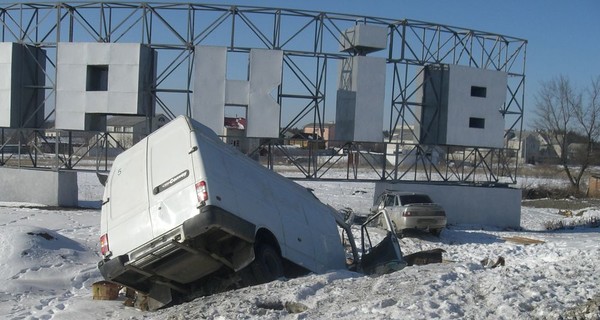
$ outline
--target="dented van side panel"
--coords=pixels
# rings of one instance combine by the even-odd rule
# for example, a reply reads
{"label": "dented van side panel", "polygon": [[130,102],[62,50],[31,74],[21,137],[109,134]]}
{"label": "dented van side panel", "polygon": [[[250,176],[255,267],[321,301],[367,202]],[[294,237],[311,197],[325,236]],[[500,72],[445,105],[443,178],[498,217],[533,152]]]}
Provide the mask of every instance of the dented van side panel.
{"label": "dented van side panel", "polygon": [[150,206],[149,210],[152,222],[152,231],[153,237],[157,237],[177,226],[197,214],[197,198],[195,188],[195,179],[193,170],[189,130],[188,126],[171,126],[159,135],[149,135],[148,140],[147,158],[148,164],[148,186],[147,190]]}
{"label": "dented van side panel", "polygon": [[[324,272],[328,270],[345,267],[345,259],[335,221],[328,208],[303,187],[276,173],[269,170],[228,145],[222,145],[221,141],[210,143],[211,139],[199,137],[200,144],[199,152],[202,159],[204,168],[208,174],[209,195],[213,205],[221,207],[256,225],[257,229],[266,228],[274,234],[278,241],[283,257],[314,272]],[[199,129],[197,134],[203,135]]]}

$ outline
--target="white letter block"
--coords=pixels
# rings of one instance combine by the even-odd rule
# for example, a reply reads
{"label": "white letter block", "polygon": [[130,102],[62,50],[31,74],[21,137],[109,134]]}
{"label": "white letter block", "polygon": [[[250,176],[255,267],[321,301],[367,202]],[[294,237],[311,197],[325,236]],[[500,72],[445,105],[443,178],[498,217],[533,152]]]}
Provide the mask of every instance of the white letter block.
{"label": "white letter block", "polygon": [[247,106],[247,118],[248,122],[246,137],[279,138],[279,124],[280,106],[273,98],[270,93],[281,84],[283,52],[279,50],[251,49],[249,61],[249,81],[231,80],[226,80],[227,51],[225,47],[214,47],[200,46],[195,48],[194,87],[192,117],[206,125],[221,136],[224,132],[224,109],[226,105]]}
{"label": "white letter block", "polygon": [[0,43],[0,127],[21,128],[39,128],[43,126],[44,114],[44,90],[38,88],[44,86],[45,76],[44,72],[46,59],[46,54],[45,50],[32,46],[15,43],[5,42],[7,43]]}
{"label": "white letter block", "polygon": [[[105,131],[105,116],[111,114],[145,115],[150,116],[154,114],[154,100],[150,95],[155,69],[154,55],[152,49],[144,45],[132,43],[59,43],[57,51],[57,81],[56,104],[56,120],[55,125],[57,129]],[[100,77],[93,73],[95,69],[104,69],[107,75]],[[94,84],[90,86],[90,78]],[[106,82],[102,86],[97,83]]]}

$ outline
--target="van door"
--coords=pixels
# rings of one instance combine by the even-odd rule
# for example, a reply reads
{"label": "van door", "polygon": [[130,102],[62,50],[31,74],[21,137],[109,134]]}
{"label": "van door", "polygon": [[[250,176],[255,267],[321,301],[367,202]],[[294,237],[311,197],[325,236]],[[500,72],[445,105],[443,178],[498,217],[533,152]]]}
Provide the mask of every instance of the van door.
{"label": "van door", "polygon": [[148,196],[150,200],[150,214],[153,225],[153,236],[157,237],[180,225],[196,213],[197,196],[195,190],[190,141],[190,129],[183,120],[182,123],[169,125],[162,128],[159,134],[150,135],[148,143],[148,165],[149,185]]}
{"label": "van door", "polygon": [[146,158],[146,141],[142,140],[117,158],[112,167],[110,176],[107,182],[105,200],[105,206],[110,207],[106,218],[108,239],[110,248],[115,256],[123,254],[152,239],[152,229],[148,206]]}

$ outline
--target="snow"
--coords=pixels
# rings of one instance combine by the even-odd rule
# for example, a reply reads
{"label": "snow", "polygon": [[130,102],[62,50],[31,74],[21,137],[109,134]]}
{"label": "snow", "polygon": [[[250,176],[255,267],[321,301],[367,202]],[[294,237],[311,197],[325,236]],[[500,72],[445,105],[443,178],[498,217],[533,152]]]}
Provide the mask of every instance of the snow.
{"label": "snow", "polygon": [[[20,203],[0,203],[0,278],[0,317],[8,319],[321,319],[419,319],[442,318],[491,319],[558,319],[564,318],[599,319],[600,279],[600,229],[579,227],[557,231],[544,231],[546,221],[562,219],[566,221],[600,215],[600,207],[581,209],[582,217],[567,218],[559,215],[557,209],[522,207],[521,230],[504,230],[479,226],[452,226],[442,232],[439,238],[423,233],[410,234],[400,241],[404,254],[435,248],[445,249],[444,263],[409,267],[393,273],[374,277],[344,270],[334,270],[325,274],[314,274],[294,279],[282,279],[266,284],[199,298],[193,301],[154,312],[146,312],[123,305],[124,296],[115,301],[92,300],[92,284],[102,279],[97,268],[99,257],[99,200],[103,191],[93,174],[80,174],[80,204],[92,208],[67,209]],[[312,182],[301,182],[312,189],[320,199],[336,208],[350,207],[359,213],[367,213],[373,198],[373,184],[353,182]],[[483,266],[481,262],[485,257],[494,261],[502,255],[507,264],[494,268]],[[524,237],[544,242],[528,245],[506,241],[506,237]]]}

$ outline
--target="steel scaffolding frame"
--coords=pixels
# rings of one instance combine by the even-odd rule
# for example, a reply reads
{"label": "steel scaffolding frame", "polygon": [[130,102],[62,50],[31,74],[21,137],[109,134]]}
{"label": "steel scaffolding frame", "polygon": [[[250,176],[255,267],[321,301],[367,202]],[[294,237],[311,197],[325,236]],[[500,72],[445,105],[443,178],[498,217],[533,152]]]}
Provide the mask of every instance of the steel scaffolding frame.
{"label": "steel scaffolding frame", "polygon": [[[246,54],[253,48],[279,49],[284,51],[284,73],[276,97],[284,115],[289,115],[289,119],[280,119],[281,136],[308,118],[315,124],[315,130],[322,135],[326,121],[327,96],[331,96],[331,76],[336,77],[334,62],[358,53],[339,52],[343,31],[357,24],[377,25],[388,29],[387,51],[371,54],[387,59],[389,73],[386,95],[390,138],[398,129],[411,128],[409,124],[417,119],[415,110],[421,103],[414,98],[420,87],[418,79],[423,66],[434,64],[457,64],[506,72],[508,76],[508,98],[501,111],[510,130],[521,132],[524,112],[526,40],[492,33],[408,19],[395,19],[292,9],[186,3],[98,2],[0,4],[0,41],[26,44],[46,49],[46,86],[37,89],[44,90],[47,120],[53,117],[53,106],[56,87],[56,50],[58,42],[132,42],[145,44],[157,51],[158,63],[157,78],[152,91],[160,111],[171,117],[191,113],[193,58],[194,47],[200,45],[226,46],[231,54]],[[484,183],[516,183],[517,160],[509,160],[508,154],[515,150],[471,147],[410,145],[401,135],[400,141],[381,143],[392,145],[397,150],[411,148],[419,157],[408,162],[401,155],[384,153],[383,160],[375,164],[365,160],[376,174],[375,180],[404,180],[413,172],[413,180]],[[316,166],[318,152],[309,152],[309,166],[289,158],[298,168],[302,178],[327,179],[333,165],[330,160]],[[373,150],[382,148],[353,140],[333,149],[335,154],[356,154],[358,158],[372,159]],[[427,156],[433,147],[445,150],[446,159],[440,163]],[[348,162],[348,179],[362,179],[357,175],[359,161]],[[282,140],[261,140],[261,149],[275,150]],[[468,174],[461,174],[457,168],[464,168],[467,163],[471,166]],[[266,166],[276,168],[270,153]],[[62,168],[73,169],[72,164],[64,162]],[[386,163],[386,155],[395,159]],[[0,146],[8,144],[3,137]],[[425,172],[424,178],[415,172]],[[31,166],[37,166],[34,159]],[[462,154],[462,160],[456,158]]]}

